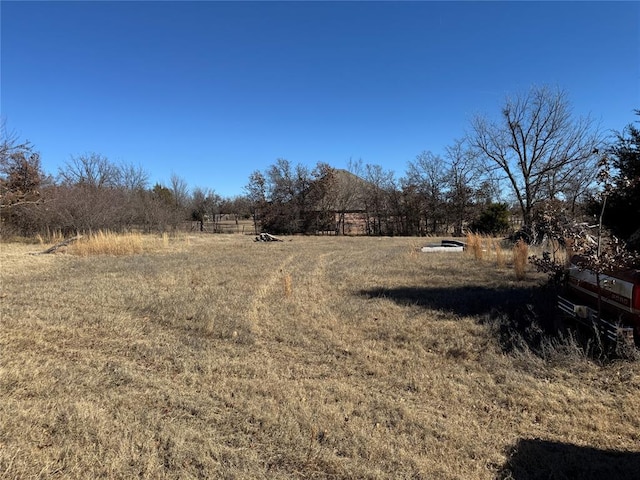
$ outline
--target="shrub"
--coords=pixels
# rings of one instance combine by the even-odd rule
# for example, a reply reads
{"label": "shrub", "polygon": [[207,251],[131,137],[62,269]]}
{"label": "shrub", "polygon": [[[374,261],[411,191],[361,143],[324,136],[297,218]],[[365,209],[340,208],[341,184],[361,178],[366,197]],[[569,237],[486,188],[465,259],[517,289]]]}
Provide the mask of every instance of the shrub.
{"label": "shrub", "polygon": [[491,235],[497,235],[505,232],[510,228],[509,219],[510,214],[506,203],[492,203],[487,206],[478,219],[475,220],[471,225],[471,230],[481,233]]}

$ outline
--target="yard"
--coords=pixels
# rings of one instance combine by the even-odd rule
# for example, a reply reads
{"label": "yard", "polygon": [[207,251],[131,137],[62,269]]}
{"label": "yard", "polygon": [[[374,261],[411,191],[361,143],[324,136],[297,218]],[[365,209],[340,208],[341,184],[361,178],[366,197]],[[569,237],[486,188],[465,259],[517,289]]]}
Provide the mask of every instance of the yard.
{"label": "yard", "polygon": [[544,277],[531,270],[523,281],[516,279],[508,257],[502,266],[489,256],[479,261],[467,253],[421,253],[418,238],[290,237],[283,242],[257,243],[252,236],[192,234],[173,237],[140,237],[141,249],[126,255],[74,255],[72,246],[65,254],[29,255],[49,245],[0,243],[0,478],[354,478],[371,479],[404,478],[473,479],[506,478],[633,478],[640,469],[640,363],[627,361],[601,362],[585,357],[571,339],[550,341],[532,321],[550,313],[539,305]]}

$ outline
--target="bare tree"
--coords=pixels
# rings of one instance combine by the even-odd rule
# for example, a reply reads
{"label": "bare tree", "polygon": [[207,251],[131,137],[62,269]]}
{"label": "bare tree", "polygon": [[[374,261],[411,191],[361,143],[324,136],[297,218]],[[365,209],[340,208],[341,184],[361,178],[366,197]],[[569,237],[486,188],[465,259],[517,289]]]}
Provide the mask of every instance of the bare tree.
{"label": "bare tree", "polygon": [[131,164],[123,164],[118,167],[120,171],[119,176],[119,184],[128,191],[140,191],[147,188],[149,180],[149,174],[142,167]]}
{"label": "bare tree", "polygon": [[517,200],[526,227],[532,227],[534,209],[539,202],[564,192],[577,169],[590,162],[596,162],[595,153],[601,143],[600,135],[590,118],[573,119],[565,92],[544,87],[535,87],[526,93],[507,99],[502,109],[500,121],[494,122],[479,116],[472,121],[469,142],[486,161],[489,167],[502,171],[511,187]]}
{"label": "bare tree", "polygon": [[7,127],[5,118],[0,118],[0,167],[4,168],[11,155],[18,152],[31,152],[33,149],[31,142],[27,141],[23,142],[19,141],[18,134],[14,131],[9,131]]}
{"label": "bare tree", "polygon": [[254,230],[257,235],[258,232],[258,220],[262,214],[262,210],[266,206],[267,198],[267,193],[266,178],[260,171],[256,170],[250,175],[248,184],[244,187],[246,194],[251,206],[251,212],[254,224]]}
{"label": "bare tree", "polygon": [[481,171],[478,164],[477,158],[472,151],[467,148],[463,140],[456,140],[453,144],[447,147],[445,155],[449,165],[445,175],[448,191],[446,195],[453,218],[454,226],[454,234],[459,236],[463,234],[463,229],[465,220],[470,220],[471,213],[473,209],[473,199],[479,183],[481,179]]}
{"label": "bare tree", "polygon": [[116,165],[109,161],[107,157],[97,153],[93,152],[77,156],[71,156],[64,166],[59,169],[59,178],[62,183],[68,185],[74,185],[98,188],[107,187],[119,187],[121,171]]}
{"label": "bare tree", "polygon": [[169,188],[171,192],[173,197],[174,205],[177,209],[181,209],[186,208],[189,200],[189,196],[188,185],[186,181],[176,173],[171,173],[170,177],[170,181]]}
{"label": "bare tree", "polygon": [[566,201],[568,209],[573,217],[579,216],[584,210],[590,199],[594,196],[597,189],[597,185],[595,181],[597,174],[597,164],[595,165],[591,162],[586,162],[582,165],[578,165],[574,170],[571,176],[564,183],[561,193],[562,198]]}
{"label": "bare tree", "polygon": [[366,227],[368,235],[382,235],[387,233],[387,223],[389,211],[389,193],[396,188],[396,184],[393,171],[385,170],[379,164],[365,164],[365,179],[367,183],[365,188],[364,203],[366,211]]}
{"label": "bare tree", "polygon": [[214,232],[217,224],[216,217],[220,208],[221,200],[220,196],[216,194],[213,190],[196,187],[193,191],[191,197],[191,219],[199,222],[199,229],[202,233],[205,229],[205,222],[209,220],[214,222]]}
{"label": "bare tree", "polygon": [[444,203],[444,192],[446,184],[446,165],[443,159],[429,151],[422,151],[413,162],[409,162],[404,183],[406,187],[413,186],[413,190],[419,197],[419,203],[427,232],[435,233],[439,230],[439,226],[443,221],[445,216],[443,207]]}

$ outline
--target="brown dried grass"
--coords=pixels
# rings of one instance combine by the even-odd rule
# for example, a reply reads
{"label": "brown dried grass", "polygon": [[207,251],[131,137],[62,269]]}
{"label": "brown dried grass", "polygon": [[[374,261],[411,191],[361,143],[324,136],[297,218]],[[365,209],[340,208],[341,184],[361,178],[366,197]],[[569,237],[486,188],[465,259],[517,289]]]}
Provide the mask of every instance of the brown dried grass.
{"label": "brown dried grass", "polygon": [[483,247],[484,240],[482,235],[473,233],[469,233],[466,238],[467,250],[476,260],[482,260],[484,256],[484,245]]}
{"label": "brown dried grass", "polygon": [[494,241],[494,248],[496,259],[496,266],[501,269],[505,266],[506,262],[505,253],[503,249],[499,240]]}
{"label": "brown dried grass", "polygon": [[[406,255],[412,239],[390,238],[295,237],[283,243],[264,244],[239,235],[195,236],[173,239],[167,249],[160,237],[143,238],[143,252],[125,256],[27,255],[33,246],[10,243],[1,245],[0,477],[9,478],[395,478],[490,479],[505,471],[511,449],[525,439],[534,438],[595,449],[638,452],[640,424],[637,413],[640,367],[630,363],[616,363],[601,367],[577,355],[549,354],[547,362],[524,348],[506,355],[485,320],[505,291],[522,294],[543,280],[534,274],[516,283],[487,262],[477,262],[465,255]],[[531,475],[545,465],[544,458],[530,458]],[[288,274],[292,287],[285,293]]]}
{"label": "brown dried grass", "polygon": [[292,283],[292,279],[291,274],[287,273],[283,275],[283,292],[285,297],[289,297],[292,295],[293,291]]}
{"label": "brown dried grass", "polygon": [[69,253],[80,256],[109,255],[123,256],[137,254],[143,252],[143,238],[141,234],[137,233],[133,233],[119,234],[107,231],[98,231],[84,236],[68,248]]}
{"label": "brown dried grass", "polygon": [[515,244],[513,248],[513,264],[515,275],[517,280],[523,280],[526,278],[528,258],[529,256],[529,247],[527,243],[519,239]]}

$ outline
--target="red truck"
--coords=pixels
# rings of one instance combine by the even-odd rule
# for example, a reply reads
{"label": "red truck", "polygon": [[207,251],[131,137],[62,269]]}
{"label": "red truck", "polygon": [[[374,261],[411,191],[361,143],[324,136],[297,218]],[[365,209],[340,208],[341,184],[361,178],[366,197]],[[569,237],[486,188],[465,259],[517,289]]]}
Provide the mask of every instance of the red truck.
{"label": "red truck", "polygon": [[599,275],[599,287],[596,274],[590,270],[579,267],[580,257],[576,256],[572,258],[565,287],[558,299],[558,306],[561,312],[590,327],[595,327],[607,338],[612,341],[640,345],[640,269],[631,268],[627,269],[617,269],[607,273]]}

